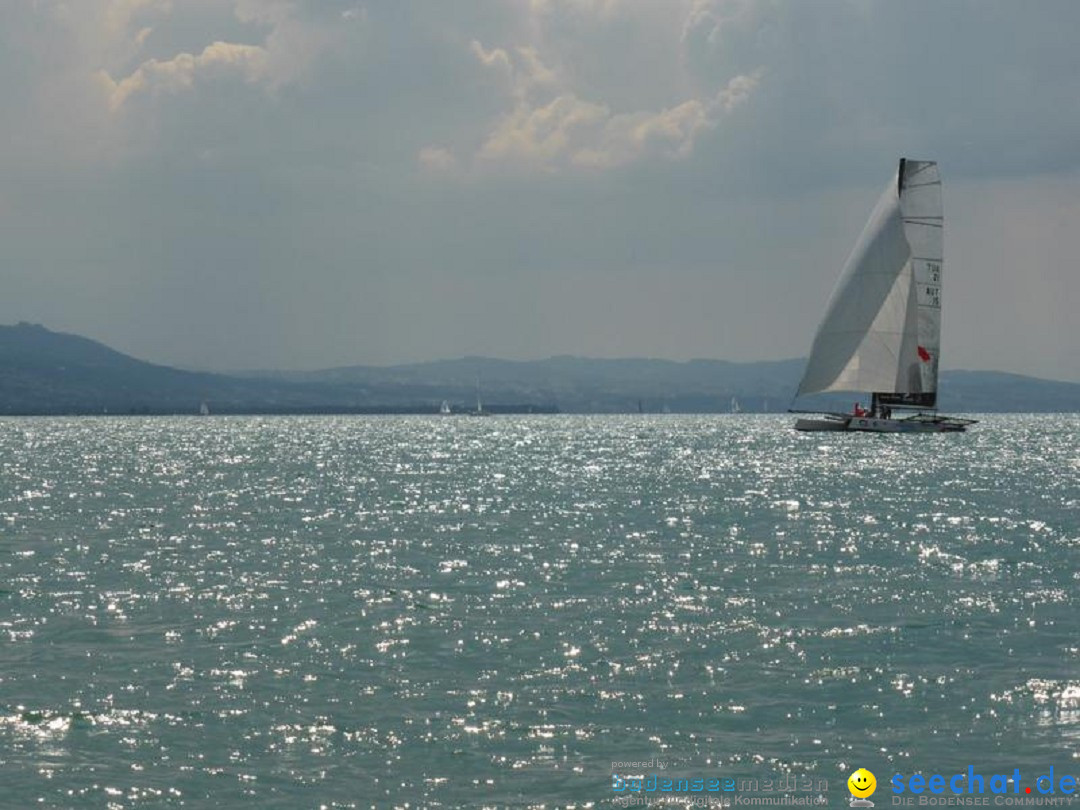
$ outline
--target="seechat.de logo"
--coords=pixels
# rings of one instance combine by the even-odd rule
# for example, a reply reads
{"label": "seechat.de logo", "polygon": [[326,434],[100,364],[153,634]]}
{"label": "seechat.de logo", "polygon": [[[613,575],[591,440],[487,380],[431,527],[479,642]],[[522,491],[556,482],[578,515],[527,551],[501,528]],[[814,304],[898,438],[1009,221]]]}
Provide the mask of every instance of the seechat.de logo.
{"label": "seechat.de logo", "polygon": [[[1074,774],[1056,774],[1053,765],[1030,781],[1023,776],[1019,768],[1015,768],[1011,774],[999,773],[987,774],[976,772],[974,766],[969,765],[966,772],[950,774],[916,774],[906,777],[902,774],[895,774],[890,781],[894,797],[893,804],[914,803],[914,797],[904,799],[896,798],[910,794],[919,797],[919,804],[935,803],[930,798],[944,794],[958,796],[962,794],[995,794],[999,799],[1006,794],[1036,798],[1043,796],[1058,796],[1071,797],[1061,801],[1071,801],[1080,785],[1080,779]],[[998,804],[1015,802],[994,801]]]}

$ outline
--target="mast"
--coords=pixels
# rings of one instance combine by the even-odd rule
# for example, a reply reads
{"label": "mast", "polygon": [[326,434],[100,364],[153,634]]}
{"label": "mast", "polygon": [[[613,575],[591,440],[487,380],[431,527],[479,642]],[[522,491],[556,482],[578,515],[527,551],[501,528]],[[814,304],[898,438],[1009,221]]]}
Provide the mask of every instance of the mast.
{"label": "mast", "polygon": [[917,363],[908,368],[910,390],[874,391],[874,399],[879,406],[935,409],[939,369],[944,225],[940,175],[935,162],[901,159],[898,174],[898,192],[905,235],[911,247],[911,268],[913,283],[908,304],[908,313],[911,323],[906,336],[913,345]]}

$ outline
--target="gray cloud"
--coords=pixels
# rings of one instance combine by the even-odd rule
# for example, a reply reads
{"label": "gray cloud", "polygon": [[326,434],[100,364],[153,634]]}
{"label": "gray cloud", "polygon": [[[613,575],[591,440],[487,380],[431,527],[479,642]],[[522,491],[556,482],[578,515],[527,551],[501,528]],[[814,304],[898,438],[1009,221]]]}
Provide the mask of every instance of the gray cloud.
{"label": "gray cloud", "polygon": [[1073,3],[797,2],[563,0],[382,3],[320,0],[86,0],[77,4],[43,0],[0,7],[0,103],[6,112],[0,151],[0,321],[33,320],[97,337],[144,358],[203,367],[306,366],[407,360],[475,353],[529,358],[554,353],[750,359],[802,355],[842,261],[895,158],[902,154],[939,159],[947,184],[945,365],[1010,369],[1080,380],[1068,302],[1080,299],[1080,281],[1065,272],[1077,250],[1080,66],[1070,37],[1080,20]]}

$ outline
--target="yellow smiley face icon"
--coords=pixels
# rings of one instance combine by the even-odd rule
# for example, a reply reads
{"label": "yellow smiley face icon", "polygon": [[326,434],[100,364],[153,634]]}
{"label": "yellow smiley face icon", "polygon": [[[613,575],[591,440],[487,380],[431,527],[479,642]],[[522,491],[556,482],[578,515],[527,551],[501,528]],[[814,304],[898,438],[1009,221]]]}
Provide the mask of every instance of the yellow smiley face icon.
{"label": "yellow smiley face icon", "polygon": [[876,788],[876,779],[873,773],[863,767],[850,774],[848,781],[848,787],[851,794],[858,798],[867,798],[875,792]]}

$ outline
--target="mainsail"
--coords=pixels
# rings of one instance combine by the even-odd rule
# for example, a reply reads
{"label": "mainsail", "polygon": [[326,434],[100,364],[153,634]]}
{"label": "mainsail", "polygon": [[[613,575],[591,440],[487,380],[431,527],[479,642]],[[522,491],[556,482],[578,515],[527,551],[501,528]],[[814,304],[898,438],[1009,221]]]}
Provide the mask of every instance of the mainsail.
{"label": "mainsail", "polygon": [[816,335],[798,395],[830,391],[873,392],[880,403],[933,407],[936,401],[940,339],[940,317],[943,259],[943,213],[940,178],[936,162],[901,159],[896,178],[887,185],[845,266]]}

